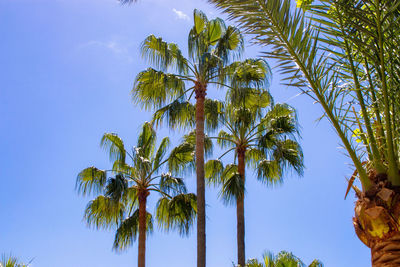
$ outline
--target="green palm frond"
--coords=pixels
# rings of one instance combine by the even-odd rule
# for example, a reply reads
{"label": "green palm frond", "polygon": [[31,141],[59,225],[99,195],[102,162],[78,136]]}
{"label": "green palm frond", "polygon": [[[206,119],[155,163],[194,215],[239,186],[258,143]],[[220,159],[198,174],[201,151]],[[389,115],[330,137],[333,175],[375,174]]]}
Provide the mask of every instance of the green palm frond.
{"label": "green palm frond", "polygon": [[216,45],[214,53],[219,57],[223,59],[224,62],[228,62],[230,58],[230,54],[229,51],[237,51],[237,55],[233,56],[238,58],[244,49],[244,42],[243,37],[238,28],[232,26],[228,26],[225,31]]}
{"label": "green palm frond", "polygon": [[146,109],[158,109],[164,106],[165,104],[170,102],[181,96],[185,94],[185,85],[184,81],[178,76],[174,74],[166,73],[150,68],[139,73],[136,78],[134,86],[132,90],[132,98],[134,103],[140,105]]}
{"label": "green palm frond", "polygon": [[210,160],[205,163],[205,177],[206,181],[210,184],[216,185],[222,183],[221,178],[224,168],[222,161],[217,159],[218,160]]}
{"label": "green palm frond", "polygon": [[242,61],[237,61],[226,67],[225,73],[229,77],[231,87],[235,88],[246,87],[251,87],[264,90],[268,89],[272,74],[270,67],[266,61],[262,59],[254,59],[250,58]]}
{"label": "green palm frond", "polygon": [[215,131],[218,128],[220,124],[220,119],[223,114],[224,105],[222,101],[211,99],[206,99],[204,105],[205,126],[206,130],[209,132]]}
{"label": "green palm frond", "polygon": [[101,147],[102,147],[109,152],[109,157],[111,161],[119,160],[120,161],[125,162],[126,152],[123,141],[122,140],[117,134],[113,133],[105,133],[102,138],[100,143]]}
{"label": "green palm frond", "polygon": [[[400,184],[398,148],[398,119],[394,119],[398,106],[397,98],[399,85],[398,74],[399,56],[397,50],[399,42],[398,9],[400,1],[337,1],[333,0],[309,1],[302,1],[296,9],[289,0],[267,0],[263,1],[237,0],[222,1],[218,0],[208,0],[229,14],[230,18],[237,20],[241,28],[253,36],[255,42],[268,47],[264,55],[278,60],[278,66],[284,77],[284,83],[298,88],[321,105],[324,111],[323,117],[327,118],[335,129],[356,168],[365,191],[372,186],[366,170],[361,163],[366,160],[372,162],[372,168],[379,173],[388,173],[391,184]],[[363,132],[362,146],[355,142],[352,136],[356,128]]]}
{"label": "green palm frond", "polygon": [[110,197],[103,196],[101,195],[94,199],[95,200],[90,201],[85,210],[84,214],[84,218],[89,226],[92,226],[98,229],[109,229],[115,226],[120,222],[123,217],[124,213],[124,204],[118,201],[116,201]]}
{"label": "green palm frond", "polygon": [[194,147],[191,143],[184,142],[172,150],[168,159],[168,167],[171,172],[176,173],[181,173],[186,169],[188,164],[193,163],[194,157]]}
{"label": "green palm frond", "polygon": [[105,196],[109,197],[113,200],[117,202],[121,200],[124,194],[128,187],[128,181],[121,174],[117,174],[114,178],[110,178],[107,183],[105,187]]}
{"label": "green palm frond", "polygon": [[263,254],[263,258],[262,262],[260,262],[256,259],[252,259],[248,261],[245,267],[308,267],[323,267],[323,265],[320,261],[316,260],[315,260],[309,265],[304,264],[301,260],[292,253],[284,251],[282,251],[275,255],[270,252],[266,252]]}
{"label": "green palm frond", "polygon": [[0,267],[29,267],[30,264],[29,264],[19,263],[21,262],[17,259],[19,258],[14,257],[11,255],[2,254],[0,262]]}
{"label": "green palm frond", "polygon": [[188,101],[182,101],[178,99],[159,109],[154,113],[152,121],[156,126],[160,126],[164,120],[166,122],[169,128],[174,129],[178,128],[182,129],[191,128],[195,125],[195,106]]}
{"label": "green palm frond", "polygon": [[121,173],[127,177],[127,178],[135,180],[137,175],[136,169],[126,163],[119,160],[115,160],[113,164],[112,171],[115,173]]}
{"label": "green palm frond", "polygon": [[220,196],[223,200],[225,204],[233,204],[238,199],[244,197],[245,191],[245,183],[243,179],[238,172],[232,172],[229,172],[224,175],[222,187],[219,193]]}
{"label": "green palm frond", "polygon": [[[119,225],[116,232],[113,247],[116,251],[121,251],[131,246],[132,244],[137,238],[139,230],[139,210],[137,209],[131,216],[123,220]],[[146,212],[146,230],[147,234],[153,233],[153,219],[150,213]]]}
{"label": "green palm frond", "polygon": [[[204,150],[206,157],[212,155],[213,149],[213,145],[212,141],[208,136],[206,133],[204,136]],[[184,143],[188,143],[195,147],[196,143],[196,132],[194,131],[192,131],[187,134],[183,136],[183,139]]]}
{"label": "green palm frond", "polygon": [[163,173],[160,180],[159,185],[159,189],[163,192],[174,195],[184,193],[187,191],[186,187],[182,178],[174,177],[173,177],[171,173]]}
{"label": "green palm frond", "polygon": [[196,34],[200,34],[205,28],[208,22],[208,20],[206,16],[202,11],[195,9],[194,10],[193,14],[194,20],[194,26],[195,32]]}
{"label": "green palm frond", "polygon": [[160,164],[164,157],[170,144],[170,140],[168,137],[164,137],[166,138],[163,138],[155,154],[153,166],[154,169],[158,169],[160,166]]}
{"label": "green palm frond", "polygon": [[106,183],[107,179],[105,170],[96,169],[98,168],[92,166],[87,168],[83,170],[78,174],[75,187],[78,193],[83,195],[84,196],[94,193],[95,194],[102,192],[103,188]]}
{"label": "green palm frond", "polygon": [[282,183],[283,182],[282,177],[282,170],[280,165],[278,161],[274,160],[268,160],[264,159],[260,161],[259,162],[256,169],[257,175],[258,180],[268,185],[278,185]]}
{"label": "green palm frond", "polygon": [[137,141],[137,150],[139,155],[146,158],[150,159],[153,155],[155,147],[156,141],[156,133],[151,123],[146,121],[143,125]]}
{"label": "green palm frond", "polygon": [[259,162],[260,161],[264,159],[265,159],[265,153],[261,150],[255,147],[252,147],[246,151],[246,155],[245,160],[246,160],[246,164],[253,168],[255,168]]}
{"label": "green palm frond", "polygon": [[169,67],[173,67],[179,74],[188,74],[188,64],[187,60],[183,55],[177,44],[172,43],[168,43],[162,40],[162,38],[158,38],[153,35],[151,35],[146,38],[142,44],[141,50],[141,54],[152,64],[158,68],[166,71]]}
{"label": "green palm frond", "polygon": [[223,130],[221,130],[218,135],[217,142],[223,149],[226,148],[230,148],[234,147],[235,143],[235,139],[234,135],[230,134],[227,132]]}
{"label": "green palm frond", "polygon": [[275,148],[273,152],[273,158],[281,164],[280,170],[294,170],[298,175],[302,175],[304,167],[303,160],[303,154],[302,150],[300,146],[297,142],[293,140],[288,139],[286,140],[277,142]]}
{"label": "green palm frond", "polygon": [[165,230],[168,231],[172,229],[177,229],[181,235],[185,235],[189,233],[190,228],[193,223],[195,219],[197,210],[196,197],[194,194],[179,194],[171,198],[165,197],[161,197],[157,204],[156,211],[156,216],[159,226]]}

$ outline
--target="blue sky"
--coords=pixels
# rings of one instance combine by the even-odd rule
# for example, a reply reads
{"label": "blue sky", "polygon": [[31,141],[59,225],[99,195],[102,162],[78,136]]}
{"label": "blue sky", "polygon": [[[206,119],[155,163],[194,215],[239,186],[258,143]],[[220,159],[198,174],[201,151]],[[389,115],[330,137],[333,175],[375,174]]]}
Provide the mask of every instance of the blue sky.
{"label": "blue sky", "polygon": [[[139,55],[139,44],[151,33],[177,43],[185,51],[187,34],[192,24],[193,8],[203,9],[210,18],[218,15],[217,11],[204,0],[142,0],[133,6],[121,6],[114,0],[0,0],[0,9],[0,136],[2,152],[0,156],[0,211],[2,215],[0,222],[0,252],[11,253],[25,261],[33,259],[33,267],[113,267],[136,266],[137,248],[136,244],[124,253],[112,252],[113,232],[88,229],[82,219],[83,211],[89,199],[78,196],[74,190],[76,175],[83,168],[93,165],[106,169],[110,164],[106,155],[98,146],[103,132],[116,132],[130,145],[134,144],[140,125],[152,115],[133,105],[130,99],[130,92],[135,75],[148,66]],[[295,97],[297,90],[279,85],[280,76],[274,73],[271,91],[277,102],[287,101],[298,109],[302,131],[302,145],[304,150],[306,169],[303,177],[287,177],[283,185],[276,188],[268,188],[256,182],[253,176],[248,178],[246,201],[246,249],[248,258],[260,257],[264,250],[276,252],[283,250],[291,251],[308,263],[317,257],[328,267],[362,267],[370,265],[369,250],[357,239],[352,226],[353,204],[355,200],[352,193],[345,201],[346,179],[352,172],[350,161],[339,147],[338,139],[327,121],[315,122],[321,113],[321,109],[305,96]],[[217,190],[210,188],[207,192],[207,261],[209,267],[231,266],[231,262],[236,261],[235,220],[235,209],[223,205],[217,198]],[[183,239],[176,233],[166,233],[156,230],[148,240],[147,261],[149,267],[180,267],[195,266],[195,232]],[[255,57],[265,48],[250,46],[244,56]],[[159,137],[168,135],[178,139],[181,134],[164,128],[159,131]],[[195,177],[185,177],[189,187],[193,192]]]}

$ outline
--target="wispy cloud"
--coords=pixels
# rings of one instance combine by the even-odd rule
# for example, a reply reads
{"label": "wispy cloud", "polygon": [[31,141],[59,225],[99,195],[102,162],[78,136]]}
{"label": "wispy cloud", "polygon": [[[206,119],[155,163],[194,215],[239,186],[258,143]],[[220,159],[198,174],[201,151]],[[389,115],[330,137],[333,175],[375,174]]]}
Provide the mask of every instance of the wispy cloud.
{"label": "wispy cloud", "polygon": [[132,61],[132,57],[130,56],[128,46],[116,41],[104,41],[92,40],[87,42],[80,45],[79,45],[78,49],[83,49],[93,47],[98,47],[106,49],[116,55],[125,57],[126,58],[130,61]]}
{"label": "wispy cloud", "polygon": [[186,20],[188,21],[190,20],[188,15],[181,11],[174,8],[171,10],[175,13],[176,17],[177,18],[182,20]]}

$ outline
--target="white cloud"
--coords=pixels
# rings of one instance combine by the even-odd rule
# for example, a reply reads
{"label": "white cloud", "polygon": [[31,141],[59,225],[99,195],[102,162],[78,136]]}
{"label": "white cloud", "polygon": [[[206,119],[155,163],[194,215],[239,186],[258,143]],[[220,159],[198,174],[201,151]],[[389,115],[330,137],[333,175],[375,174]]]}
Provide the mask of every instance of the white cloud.
{"label": "white cloud", "polygon": [[188,21],[190,20],[188,15],[183,12],[178,10],[174,8],[172,10],[176,15],[177,18],[182,20],[186,20]]}
{"label": "white cloud", "polygon": [[119,54],[128,52],[126,48],[123,47],[116,42],[114,41],[109,41],[105,42],[93,40],[91,41],[90,41],[79,46],[82,48],[93,46],[97,46],[106,48],[110,50],[114,53]]}
{"label": "white cloud", "polygon": [[132,57],[130,56],[128,46],[125,46],[120,43],[116,41],[104,41],[106,42],[96,40],[92,40],[78,46],[78,49],[83,49],[93,47],[97,47],[104,48],[110,51],[114,54],[118,56],[122,56],[130,61],[132,61]]}

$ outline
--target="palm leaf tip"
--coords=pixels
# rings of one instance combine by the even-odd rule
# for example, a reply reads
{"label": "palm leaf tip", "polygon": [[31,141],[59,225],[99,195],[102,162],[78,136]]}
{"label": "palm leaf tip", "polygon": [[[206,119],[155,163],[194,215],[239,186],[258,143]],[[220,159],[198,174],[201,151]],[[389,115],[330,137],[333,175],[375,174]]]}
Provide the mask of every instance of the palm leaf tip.
{"label": "palm leaf tip", "polygon": [[120,160],[118,161],[125,162],[126,151],[122,140],[117,134],[113,133],[105,133],[102,138],[100,144],[100,146],[104,149],[109,152],[109,156],[111,161]]}
{"label": "palm leaf tip", "polygon": [[103,188],[106,183],[106,172],[97,168],[92,166],[85,169],[81,171],[78,175],[76,180],[75,189],[77,190],[78,194],[83,194],[81,195],[85,196],[92,193],[100,193],[103,189]]}
{"label": "palm leaf tip", "polygon": [[181,235],[187,235],[195,219],[197,211],[197,204],[196,195],[192,194],[179,194],[171,198],[165,196],[159,200],[157,204],[156,213],[156,217],[160,227],[167,231],[174,229],[177,229]]}
{"label": "palm leaf tip", "polygon": [[[131,216],[123,220],[119,225],[116,232],[114,240],[113,249],[118,251],[122,251],[131,246],[132,244],[137,238],[139,231],[139,210],[137,209]],[[146,230],[147,234],[151,234],[153,230],[153,219],[151,214],[147,212],[146,217]]]}

